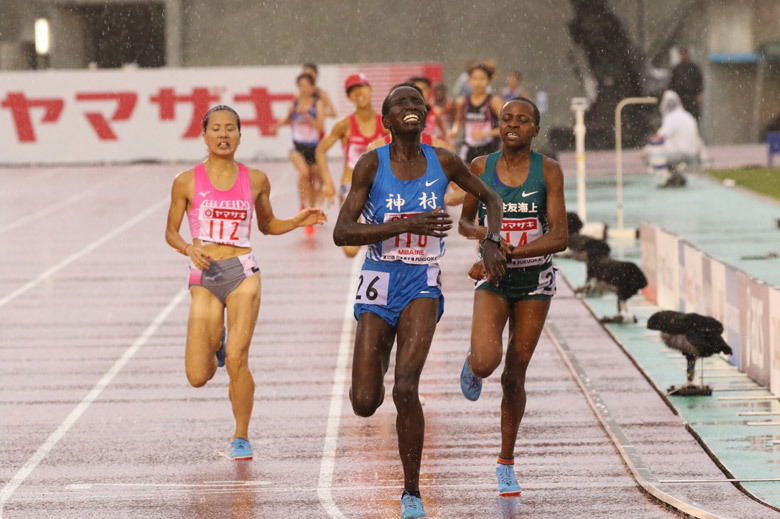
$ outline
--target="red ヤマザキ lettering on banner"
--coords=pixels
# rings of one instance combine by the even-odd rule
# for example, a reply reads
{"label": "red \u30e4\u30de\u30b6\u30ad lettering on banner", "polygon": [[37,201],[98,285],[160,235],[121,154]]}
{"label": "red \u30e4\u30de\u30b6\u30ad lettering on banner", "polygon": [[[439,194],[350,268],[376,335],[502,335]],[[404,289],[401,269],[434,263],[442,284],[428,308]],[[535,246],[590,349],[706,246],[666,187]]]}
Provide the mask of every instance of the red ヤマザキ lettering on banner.
{"label": "red \u30e4\u30de\u30b6\u30ad lettering on banner", "polygon": [[257,117],[253,120],[242,120],[242,126],[258,126],[261,135],[266,136],[272,136],[271,127],[276,121],[273,116],[271,107],[273,102],[286,102],[291,101],[294,97],[292,93],[278,94],[269,94],[267,88],[261,88],[253,87],[248,94],[238,94],[233,97],[236,102],[249,102],[254,105]]}
{"label": "red \u30e4\u30de\u30b6\u30ad lettering on banner", "polygon": [[[76,101],[117,101],[117,107],[110,119],[112,121],[122,121],[129,120],[137,103],[138,94],[131,92],[100,92],[96,93],[76,93]],[[117,137],[111,128],[105,116],[99,112],[85,112],[85,116],[97,134],[100,140],[117,140]]]}
{"label": "red \u30e4\u30de\u30b6\u30ad lettering on banner", "polygon": [[175,107],[176,103],[191,103],[193,106],[192,117],[189,126],[181,138],[198,138],[202,133],[202,120],[212,104],[220,101],[220,96],[215,94],[211,94],[207,88],[201,87],[195,87],[190,95],[176,95],[174,88],[161,88],[158,94],[150,97],[151,102],[160,104],[160,120],[171,120],[175,119]]}
{"label": "red \u30e4\u30de\u30b6\u30ad lettering on banner", "polygon": [[60,98],[47,98],[31,99],[21,92],[8,92],[7,96],[0,104],[1,108],[6,108],[10,110],[12,115],[18,138],[20,142],[36,142],[36,137],[29,111],[33,108],[44,108],[45,110],[41,123],[52,123],[58,120],[64,108],[64,100]]}

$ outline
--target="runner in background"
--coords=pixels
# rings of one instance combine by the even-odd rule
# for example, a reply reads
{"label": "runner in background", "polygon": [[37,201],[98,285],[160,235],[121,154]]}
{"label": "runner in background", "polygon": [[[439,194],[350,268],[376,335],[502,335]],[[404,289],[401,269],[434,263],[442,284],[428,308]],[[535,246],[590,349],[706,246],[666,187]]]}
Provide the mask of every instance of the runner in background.
{"label": "runner in background", "polygon": [[[527,369],[543,329],[552,296],[556,293],[556,271],[552,263],[552,254],[566,249],[568,233],[563,188],[563,174],[558,163],[531,150],[532,139],[539,133],[540,113],[534,103],[526,98],[517,98],[505,103],[500,114],[500,134],[504,150],[476,158],[471,165],[471,172],[478,176],[502,198],[504,209],[501,232],[501,245],[508,257],[507,271],[498,284],[493,283],[482,262],[477,262],[468,274],[478,282],[475,289],[470,349],[461,372],[461,389],[468,400],[478,400],[483,380],[501,364],[503,353],[502,335],[506,322],[510,322],[509,339],[501,381],[503,396],[501,404],[501,444],[496,471],[499,493],[503,496],[518,496],[522,490],[514,474],[514,452],[518,430],[526,405],[525,377]],[[459,224],[459,232],[468,238],[485,241],[488,231],[486,209],[471,195],[467,194]]]}
{"label": "runner in background", "polygon": [[494,76],[493,69],[484,64],[477,64],[469,70],[469,84],[472,90],[471,94],[458,98],[456,102],[455,115],[456,119],[450,131],[449,137],[454,140],[462,126],[464,130],[463,143],[460,153],[461,157],[469,164],[475,157],[495,152],[499,147],[500,143],[498,128],[498,117],[502,104],[501,98],[488,93],[488,87]]}
{"label": "runner in background", "polygon": [[[353,170],[360,156],[364,153],[371,142],[385,134],[381,116],[375,112],[371,105],[371,86],[363,73],[350,75],[345,82],[345,93],[356,108],[354,113],[338,121],[327,136],[321,141],[316,150],[316,157],[323,179],[323,194],[328,197],[332,197],[334,192],[333,182],[327,163],[327,151],[335,144],[340,141],[342,145],[345,163],[342,172],[339,194],[340,204],[344,201],[351,185]],[[359,246],[348,245],[342,248],[347,257],[353,257],[359,252]]]}
{"label": "runner in background", "polygon": [[440,119],[445,129],[446,134],[448,134],[454,121],[454,102],[447,94],[447,86],[443,83],[437,83],[433,88],[434,95],[433,104],[438,110]]}
{"label": "runner in background", "polygon": [[[166,229],[166,242],[177,251],[189,257],[189,285],[192,298],[189,315],[185,353],[185,369],[188,382],[195,387],[201,387],[211,380],[220,364],[225,363],[230,380],[229,395],[235,420],[235,429],[231,444],[231,457],[236,460],[253,458],[248,429],[254,401],[254,381],[248,365],[248,355],[260,305],[260,268],[252,253],[250,237],[253,212],[257,211],[257,227],[264,234],[283,234],[301,226],[322,224],[328,218],[319,208],[306,208],[292,218],[283,220],[275,218],[270,201],[270,185],[266,174],[258,170],[251,170],[233,159],[241,138],[239,116],[232,108],[221,105],[210,109],[203,119],[203,139],[208,149],[208,159],[192,168],[177,175],[173,183]],[[187,243],[179,232],[185,213],[189,223],[193,243]],[[227,312],[227,337],[223,329],[225,309]]]}
{"label": "runner in background", "polygon": [[[290,161],[296,169],[299,175],[298,185],[300,205],[301,209],[315,206],[321,202],[322,180],[316,161],[315,152],[324,130],[324,104],[322,99],[315,97],[315,78],[308,73],[301,73],[296,80],[299,93],[290,105],[287,116],[272,127],[271,131],[275,134],[282,125],[290,124],[292,131],[292,147],[289,154]],[[314,234],[314,226],[306,226],[306,234],[310,236]]]}
{"label": "runner in background", "polygon": [[530,96],[522,85],[523,79],[522,73],[518,70],[513,70],[507,76],[505,82],[505,86],[503,89],[503,101],[506,102],[517,97],[521,97],[530,98]]}
{"label": "runner in background", "polygon": [[[499,248],[501,212],[501,199],[475,176],[470,174],[465,164],[452,152],[420,143],[427,110],[419,90],[408,85],[392,89],[382,105],[383,122],[393,135],[391,143],[363,155],[356,164],[353,183],[339,214],[333,235],[336,245],[369,245],[359,280],[354,311],[357,321],[350,398],[354,412],[363,417],[372,416],[385,398],[384,379],[393,346],[397,339],[395,374],[392,395],[397,411],[396,429],[404,477],[404,488],[401,498],[401,519],[426,518],[419,487],[419,478],[424,436],[424,415],[419,399],[419,380],[444,303],[438,261],[444,253],[444,239],[453,222],[440,206],[448,182],[455,181],[487,205],[489,225],[495,239],[484,245],[485,264],[496,284],[504,273],[505,259]],[[366,223],[358,222],[362,214]]]}
{"label": "runner in background", "polygon": [[420,89],[425,100],[428,113],[426,121],[426,128],[423,134],[428,134],[442,141],[449,143],[447,134],[448,130],[445,126],[440,113],[440,109],[435,104],[431,105],[431,82],[427,77],[421,76],[414,76],[408,80]]}
{"label": "runner in background", "polygon": [[318,72],[318,66],[314,63],[305,63],[302,67],[302,72],[310,75],[314,78],[315,88],[314,94],[315,98],[321,99],[323,103],[325,117],[336,117],[337,114],[335,110],[334,106],[328,93],[316,85],[319,77]]}

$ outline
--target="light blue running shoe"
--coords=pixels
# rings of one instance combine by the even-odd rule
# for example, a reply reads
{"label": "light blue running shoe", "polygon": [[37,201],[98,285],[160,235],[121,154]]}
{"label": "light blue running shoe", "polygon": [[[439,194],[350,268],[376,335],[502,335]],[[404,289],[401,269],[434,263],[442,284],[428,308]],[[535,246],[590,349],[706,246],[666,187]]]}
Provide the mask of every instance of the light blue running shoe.
{"label": "light blue running shoe", "polygon": [[476,401],[480,397],[482,386],[482,379],[474,375],[470,369],[468,363],[468,356],[467,354],[460,377],[460,384],[462,392],[467,399],[471,401]]}
{"label": "light blue running shoe", "polygon": [[517,482],[514,471],[514,465],[503,464],[499,463],[496,469],[496,473],[498,482],[498,489],[501,497],[516,497],[521,495],[522,488]]}
{"label": "light blue running shoe", "polygon": [[231,458],[235,460],[251,460],[253,456],[252,448],[248,440],[238,437],[231,443],[232,450],[231,451]]}
{"label": "light blue running shoe", "polygon": [[423,508],[422,499],[405,492],[404,492],[401,499],[401,519],[422,519],[427,517],[427,516]]}
{"label": "light blue running shoe", "polygon": [[216,353],[216,357],[218,361],[218,367],[225,367],[226,351],[226,328],[223,328],[223,332],[221,342],[221,347]]}

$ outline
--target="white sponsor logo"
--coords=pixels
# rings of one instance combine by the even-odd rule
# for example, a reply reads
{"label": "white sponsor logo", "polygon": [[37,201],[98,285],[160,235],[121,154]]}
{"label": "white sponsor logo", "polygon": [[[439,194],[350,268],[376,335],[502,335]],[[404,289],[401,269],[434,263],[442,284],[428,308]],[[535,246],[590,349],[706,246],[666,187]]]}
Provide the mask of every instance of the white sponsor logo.
{"label": "white sponsor logo", "polygon": [[522,195],[524,197],[530,196],[539,192],[538,190],[533,192],[527,193],[523,190]]}
{"label": "white sponsor logo", "polygon": [[205,198],[210,192],[210,189],[209,191],[203,192],[199,192],[200,196]]}
{"label": "white sponsor logo", "polygon": [[425,186],[428,187],[432,186],[434,183],[438,182],[439,179],[435,179],[435,180],[428,182],[429,181],[425,181]]}

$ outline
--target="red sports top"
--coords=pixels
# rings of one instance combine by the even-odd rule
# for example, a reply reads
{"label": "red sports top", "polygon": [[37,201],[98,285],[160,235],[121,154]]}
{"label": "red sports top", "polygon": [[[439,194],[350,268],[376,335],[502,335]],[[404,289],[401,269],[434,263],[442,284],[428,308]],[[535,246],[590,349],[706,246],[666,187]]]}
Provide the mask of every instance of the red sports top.
{"label": "red sports top", "polygon": [[361,133],[357,121],[355,113],[350,116],[350,135],[343,147],[343,151],[346,165],[351,169],[354,169],[358,159],[366,150],[369,144],[384,134],[384,129],[382,123],[382,116],[376,113],[376,124],[374,133],[370,136],[366,136]]}

